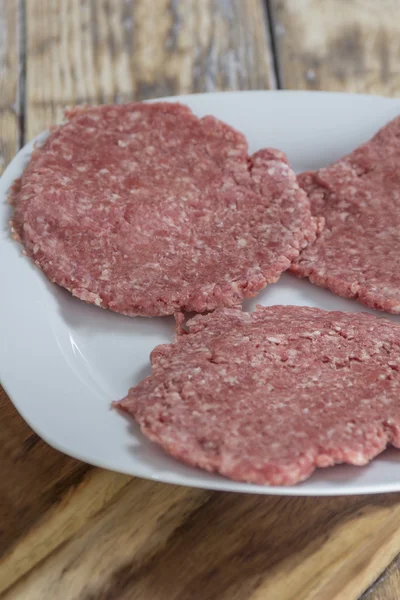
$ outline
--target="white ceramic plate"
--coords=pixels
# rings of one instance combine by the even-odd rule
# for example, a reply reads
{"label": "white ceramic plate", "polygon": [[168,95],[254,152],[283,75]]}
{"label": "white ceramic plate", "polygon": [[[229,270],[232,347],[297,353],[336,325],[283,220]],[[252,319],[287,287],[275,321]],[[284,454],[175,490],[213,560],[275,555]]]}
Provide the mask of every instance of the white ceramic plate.
{"label": "white ceramic plate", "polygon": [[[52,446],[74,457],[101,467],[159,481],[205,488],[265,494],[312,495],[359,494],[400,490],[400,451],[388,450],[366,467],[341,466],[318,470],[308,481],[293,487],[266,487],[239,483],[180,464],[142,436],[133,421],[110,409],[111,402],[124,396],[130,386],[149,374],[149,353],[158,344],[172,341],[174,325],[171,318],[144,319],[124,317],[86,304],[46,280],[39,270],[21,253],[21,247],[9,238],[8,224],[11,209],[6,202],[7,191],[14,179],[20,175],[29,158],[32,148],[32,142],[22,149],[7,168],[0,182],[1,235],[0,240],[0,371],[2,383],[22,416],[38,434]],[[268,145],[285,150],[295,170],[314,169],[330,163],[366,140],[381,126],[400,113],[400,101],[370,96],[313,92],[236,92],[188,96],[173,98],[189,105],[199,116],[213,114],[245,133],[252,151]],[[293,304],[348,311],[362,311],[362,306],[285,274],[278,283],[269,287],[254,300],[244,302],[245,309],[252,310],[255,304]]]}

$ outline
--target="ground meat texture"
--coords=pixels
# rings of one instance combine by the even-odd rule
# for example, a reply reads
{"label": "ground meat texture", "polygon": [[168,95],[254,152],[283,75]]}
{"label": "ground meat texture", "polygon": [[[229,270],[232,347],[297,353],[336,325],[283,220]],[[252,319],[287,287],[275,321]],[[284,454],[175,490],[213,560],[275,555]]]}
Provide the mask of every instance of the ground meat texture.
{"label": "ground meat texture", "polygon": [[23,244],[26,252],[49,278],[85,301],[129,315],[155,316],[187,311],[203,312],[221,306],[234,306],[278,279],[281,272],[287,269],[308,241],[314,239],[316,229],[306,194],[300,189],[284,155],[276,150],[261,150],[249,159],[245,137],[214,117],[197,118],[186,106],[170,103],[134,104],[77,109],[68,113],[66,123],[54,129],[42,148],[36,148],[21,180],[14,185],[10,200],[14,204],[13,233]]}
{"label": "ground meat texture", "polygon": [[389,444],[400,447],[400,325],[362,313],[330,312],[308,307],[273,306],[267,308],[259,307],[252,315],[236,309],[220,309],[206,316],[198,315],[188,323],[189,334],[179,336],[174,344],[158,346],[151,355],[153,374],[131,389],[119,406],[134,416],[146,436],[163,447],[169,454],[186,463],[220,473],[235,480],[269,485],[290,485],[306,479],[317,467],[327,467],[339,462],[363,466]]}
{"label": "ground meat texture", "polygon": [[374,138],[331,166],[315,172],[305,173],[299,177],[299,183],[310,197],[313,214],[325,219],[325,227],[315,242],[305,249],[292,267],[292,271],[298,275],[308,277],[313,283],[327,288],[341,296],[355,298],[367,306],[400,315],[400,273],[398,257],[400,253],[400,118],[397,118],[376,134]]}

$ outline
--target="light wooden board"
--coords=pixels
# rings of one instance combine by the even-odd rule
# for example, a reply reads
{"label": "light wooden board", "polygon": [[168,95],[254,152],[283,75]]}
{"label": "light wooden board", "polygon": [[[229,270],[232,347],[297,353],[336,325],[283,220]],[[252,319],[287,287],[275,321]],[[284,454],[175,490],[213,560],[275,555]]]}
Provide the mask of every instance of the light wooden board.
{"label": "light wooden board", "polygon": [[17,43],[18,29],[18,7],[17,2],[11,2],[7,0],[1,0],[0,3],[0,174],[14,155],[18,147],[20,135],[19,128],[20,107],[19,107],[18,84],[19,75],[18,66],[19,52]]}
{"label": "light wooden board", "polygon": [[279,57],[281,80],[284,87],[296,89],[318,89],[370,93],[394,96],[400,95],[400,72],[399,68],[400,48],[399,24],[400,20],[400,3],[396,0],[270,0],[273,11],[275,35]]}
{"label": "light wooden board", "polygon": [[389,567],[383,573],[378,579],[365,593],[360,600],[398,600],[400,596],[400,561],[398,556]]}
{"label": "light wooden board", "polygon": [[324,499],[280,498],[205,492],[135,480],[131,480],[98,515],[89,519],[79,532],[40,563],[3,596],[7,600],[55,598],[66,600],[112,599],[171,600],[186,598],[193,600],[270,600],[344,600],[357,599],[361,593],[379,574],[391,558],[400,540],[400,498],[399,494],[386,496]]}
{"label": "light wooden board", "polygon": [[270,88],[274,83],[270,63],[269,44],[264,7],[261,0],[145,0],[111,1],[107,0],[35,0],[26,2],[27,44],[27,98],[26,131],[28,139],[62,118],[65,106],[80,103],[97,103],[120,102],[194,92],[210,92],[218,90]]}

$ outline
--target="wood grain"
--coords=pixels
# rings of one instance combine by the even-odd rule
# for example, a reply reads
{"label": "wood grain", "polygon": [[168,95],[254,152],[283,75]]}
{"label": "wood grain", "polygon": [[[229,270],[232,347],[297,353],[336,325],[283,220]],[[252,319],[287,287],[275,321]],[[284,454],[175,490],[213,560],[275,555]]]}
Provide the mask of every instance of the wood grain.
{"label": "wood grain", "polygon": [[[87,465],[71,459],[52,450],[31,430],[13,408],[4,391],[0,387],[0,478],[1,482],[0,505],[0,592],[4,589],[43,556],[40,548],[33,548],[28,541],[29,535],[48,514],[55,511],[66,502],[65,495],[67,489],[70,493],[82,484],[89,469]],[[24,70],[23,57],[23,21],[18,11],[23,4],[4,0],[0,4],[0,172],[14,155],[23,137],[20,127],[23,123],[23,86],[19,87]],[[47,553],[59,538],[60,534],[45,544]],[[41,533],[35,545],[40,546]],[[89,503],[87,511],[91,512]]]}
{"label": "wood grain", "polygon": [[60,598],[64,600],[181,600],[262,600],[269,599],[290,600],[356,600],[393,556],[400,541],[400,495],[324,499],[267,497],[206,492],[133,480],[117,494],[112,503],[107,506],[72,538],[39,564],[2,597],[6,600]]}
{"label": "wood grain", "polygon": [[[269,0],[273,23],[274,38],[277,54],[276,61],[279,67],[279,76],[282,86],[290,89],[328,90],[370,93],[392,96],[400,96],[400,72],[398,66],[400,51],[399,25],[400,19],[400,3],[395,0],[383,0],[379,2],[372,0],[310,0]],[[397,600],[400,596],[400,559],[396,559],[379,581],[364,597],[369,600]],[[389,554],[395,556],[400,550],[400,541],[396,540]],[[381,569],[385,566],[386,557],[382,560]]]}
{"label": "wood grain", "polygon": [[[19,54],[19,48],[17,43],[19,20],[17,3],[0,0],[0,7],[0,163],[0,173],[2,173],[5,167],[19,148],[20,137],[19,86],[19,72],[18,68]],[[7,482],[13,475],[13,470],[10,466],[13,459],[9,460],[10,450],[9,444],[10,428],[12,432],[13,422],[3,408],[11,408],[4,391],[0,386],[0,466],[2,488],[0,496],[0,557],[7,546],[21,530],[18,525],[19,518],[13,506],[19,502],[14,500],[12,488],[8,489]],[[21,522],[30,516],[26,513],[21,515]],[[18,447],[20,453],[22,448]]]}
{"label": "wood grain", "polygon": [[164,554],[170,536],[177,532],[207,499],[209,494],[201,490],[157,484],[142,480],[132,480],[114,499],[79,535],[50,556],[4,595],[4,599],[20,599],[29,596],[30,600],[49,598],[59,598],[65,600],[83,598],[87,599],[118,598],[119,581],[122,576],[122,571],[139,570],[156,556]]}
{"label": "wood grain", "polygon": [[27,99],[26,134],[29,139],[62,117],[65,106],[80,103],[122,102],[192,92],[207,92],[219,90],[269,88],[274,84],[271,68],[267,22],[262,0],[167,0],[133,0],[113,2],[105,0],[36,0],[26,4],[27,42]]}
{"label": "wood grain", "polygon": [[18,79],[19,75],[18,68],[18,61],[19,55],[17,43],[17,35],[18,17],[17,2],[10,2],[6,0],[1,0],[0,3],[0,174],[14,155],[18,148],[19,140],[19,112]]}
{"label": "wood grain", "polygon": [[[21,567],[25,561],[20,556],[28,547],[25,543],[29,532],[35,529],[50,510],[56,510],[62,502],[67,490],[73,490],[82,483],[90,467],[53,450],[36,435],[22,419],[11,404],[3,390],[0,390],[0,476],[1,482],[0,505],[0,592],[16,579],[17,574],[24,571]],[[30,568],[35,562],[34,556],[28,554],[30,564],[25,568]],[[9,556],[18,556],[14,565],[10,564]],[[15,551],[18,547],[22,549],[15,555]]]}
{"label": "wood grain", "polygon": [[[39,507],[41,511],[33,523],[28,523],[23,539],[16,539],[13,544],[9,546],[0,561],[0,594],[44,559],[55,549],[73,537],[86,523],[92,516],[97,514],[103,507],[109,504],[114,497],[132,478],[103,470],[87,469],[87,465],[81,465],[86,471],[79,482],[61,478],[51,483],[59,490],[59,499],[55,498],[55,489],[53,488],[52,501],[49,507],[38,498],[33,498],[33,506]],[[63,456],[48,448],[46,452],[58,457]],[[73,462],[63,457],[67,464]]]}
{"label": "wood grain", "polygon": [[396,96],[400,94],[400,71],[398,66],[400,55],[400,38],[399,34],[400,4],[397,0],[316,0],[270,0],[274,17],[274,29],[280,67],[280,77],[284,87],[296,89],[316,89],[360,92]]}
{"label": "wood grain", "polygon": [[400,560],[398,556],[387,569],[382,574],[378,579],[362,596],[360,600],[398,600],[400,595]]}

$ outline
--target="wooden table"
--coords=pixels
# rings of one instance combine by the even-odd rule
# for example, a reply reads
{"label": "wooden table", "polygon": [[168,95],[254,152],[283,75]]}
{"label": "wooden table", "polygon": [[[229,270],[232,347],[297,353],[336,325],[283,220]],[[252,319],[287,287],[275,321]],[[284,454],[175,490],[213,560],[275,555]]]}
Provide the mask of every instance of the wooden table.
{"label": "wooden table", "polygon": [[[17,414],[4,392],[0,392],[1,409],[0,418],[0,592],[6,600],[99,600],[103,599],[184,600],[353,600],[399,600],[400,593],[400,494],[325,499],[269,497],[211,492],[158,484],[96,469],[58,453],[38,438]],[[180,93],[235,89],[285,88],[342,90],[393,95],[400,93],[400,2],[392,0],[151,0],[0,0],[0,161],[3,168],[23,143],[61,117],[64,106],[79,103],[119,102]]]}

